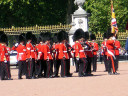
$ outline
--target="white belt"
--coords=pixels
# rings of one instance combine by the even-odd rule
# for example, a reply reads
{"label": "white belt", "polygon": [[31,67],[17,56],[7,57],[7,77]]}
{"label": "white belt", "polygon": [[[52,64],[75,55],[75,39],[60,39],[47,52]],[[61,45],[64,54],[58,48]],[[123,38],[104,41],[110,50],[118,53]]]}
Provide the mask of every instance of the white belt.
{"label": "white belt", "polygon": [[23,49],[23,51],[26,51],[26,49]]}
{"label": "white belt", "polygon": [[65,53],[67,53],[67,51],[62,51]]}
{"label": "white belt", "polygon": [[19,55],[23,55],[23,53],[19,53]]}
{"label": "white belt", "polygon": [[29,50],[32,49],[28,47],[27,49]]}
{"label": "white belt", "polygon": [[43,52],[37,52],[41,54]]}
{"label": "white belt", "polygon": [[84,52],[84,50],[80,50],[79,52]]}
{"label": "white belt", "polygon": [[34,50],[31,50],[31,52],[34,52]]}
{"label": "white belt", "polygon": [[49,53],[51,52],[46,52]]}

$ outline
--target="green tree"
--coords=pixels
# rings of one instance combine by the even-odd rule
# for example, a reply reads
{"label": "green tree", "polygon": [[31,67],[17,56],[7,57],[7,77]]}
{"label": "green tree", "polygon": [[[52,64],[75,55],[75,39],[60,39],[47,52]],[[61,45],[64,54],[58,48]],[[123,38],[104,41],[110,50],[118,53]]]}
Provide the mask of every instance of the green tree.
{"label": "green tree", "polygon": [[17,27],[18,26],[33,26],[37,24],[40,25],[50,25],[62,23],[66,23],[66,18],[67,8],[68,0],[1,0],[0,3],[0,14],[1,12],[0,21],[1,22],[0,27],[11,27],[12,25]]}
{"label": "green tree", "polygon": [[[100,32],[104,33],[104,31],[105,33],[110,26],[111,20],[111,1],[109,0],[86,0],[85,4],[84,5],[85,11],[86,9],[89,14],[90,12],[89,23],[89,31],[91,31],[95,33]],[[119,32],[123,32],[125,31],[125,27],[128,19],[127,14],[128,16],[128,9],[127,11],[128,7],[127,5],[128,1],[126,0],[113,0],[114,2],[115,16],[116,14],[117,23],[119,30]]]}

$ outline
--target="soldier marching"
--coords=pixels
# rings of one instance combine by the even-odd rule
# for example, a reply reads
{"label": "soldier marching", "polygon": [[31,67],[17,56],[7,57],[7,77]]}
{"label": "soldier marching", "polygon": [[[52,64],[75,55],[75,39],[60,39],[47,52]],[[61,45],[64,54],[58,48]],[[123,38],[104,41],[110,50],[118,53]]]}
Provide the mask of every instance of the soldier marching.
{"label": "soldier marching", "polygon": [[[61,31],[53,36],[53,38],[52,39],[52,34],[50,32],[42,33],[41,32],[37,39],[36,37],[32,32],[28,32],[25,34],[23,33],[19,35],[18,42],[12,48],[8,48],[7,44],[8,40],[6,35],[4,32],[0,32],[0,55],[1,53],[0,60],[0,70],[1,80],[12,80],[11,75],[10,69],[9,56],[12,50],[16,50],[17,51],[18,69],[18,79],[23,79],[22,76],[25,75],[27,80],[28,79],[35,79],[44,77],[45,78],[52,78],[59,77],[59,68],[60,70],[60,77],[72,77],[72,73],[70,73],[70,58],[73,58],[76,68],[75,72],[78,73],[78,77],[93,76],[92,72],[96,72],[97,68],[97,52],[99,49],[98,45],[95,40],[96,40],[95,34],[91,34],[89,37],[89,32],[85,32],[81,29],[77,29],[74,34],[73,39],[74,43],[72,47],[68,42],[69,40],[67,32],[63,31]],[[113,75],[111,74],[117,75],[118,65],[119,52],[118,51],[120,47],[120,43],[112,33],[108,32],[107,35],[104,35],[104,40],[101,48],[104,59],[107,63],[105,61],[105,71],[109,71],[108,72],[109,75]],[[88,41],[90,37],[91,41]],[[93,66],[93,69],[91,69],[91,66]]]}

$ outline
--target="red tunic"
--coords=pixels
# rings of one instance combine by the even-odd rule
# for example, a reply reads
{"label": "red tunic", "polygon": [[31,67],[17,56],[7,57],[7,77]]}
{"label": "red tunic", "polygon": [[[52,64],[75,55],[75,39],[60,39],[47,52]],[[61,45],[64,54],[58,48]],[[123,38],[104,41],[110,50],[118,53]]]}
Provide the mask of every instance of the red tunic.
{"label": "red tunic", "polygon": [[23,45],[21,44],[20,43],[16,49],[17,53],[17,60],[20,61],[25,61],[26,59],[26,47]]}
{"label": "red tunic", "polygon": [[27,42],[26,46],[26,50],[27,58],[34,58],[35,60],[35,49],[32,45],[31,43]]}
{"label": "red tunic", "polygon": [[14,46],[10,49],[15,50],[16,50],[16,47]]}
{"label": "red tunic", "polygon": [[10,47],[6,47],[7,51],[8,54],[6,55],[7,61],[10,61],[10,57],[9,52],[10,54],[11,48]]}
{"label": "red tunic", "polygon": [[5,45],[4,44],[0,44],[0,60],[1,62],[6,61],[7,61],[7,59],[5,55],[7,54],[7,50]]}
{"label": "red tunic", "polygon": [[61,42],[58,46],[58,52],[59,50],[58,59],[64,59],[62,58],[69,59],[69,56],[68,55],[66,46],[62,43]]}
{"label": "red tunic", "polygon": [[115,42],[115,55],[119,55],[120,42],[117,40]]}
{"label": "red tunic", "polygon": [[[113,56],[114,55],[114,40],[107,40],[106,44],[107,48],[111,53],[112,51]],[[107,52],[107,56],[112,56],[109,52]]]}
{"label": "red tunic", "polygon": [[79,57],[79,42],[77,40],[72,47],[74,49],[73,52],[74,53],[74,57]]}
{"label": "red tunic", "polygon": [[74,55],[77,59],[77,57],[80,58],[86,58],[85,52],[81,44],[80,44],[77,40],[73,46],[72,46],[74,49]]}
{"label": "red tunic", "polygon": [[86,48],[85,52],[88,57],[93,57],[92,46],[91,42],[86,41],[85,43],[87,46],[87,50]]}
{"label": "red tunic", "polygon": [[97,51],[99,50],[98,45],[96,42],[93,42],[91,43],[93,47],[93,55],[97,55]]}
{"label": "red tunic", "polygon": [[52,60],[53,59],[52,56],[51,50],[49,46],[46,44],[44,44],[43,47],[44,59],[45,60]]}

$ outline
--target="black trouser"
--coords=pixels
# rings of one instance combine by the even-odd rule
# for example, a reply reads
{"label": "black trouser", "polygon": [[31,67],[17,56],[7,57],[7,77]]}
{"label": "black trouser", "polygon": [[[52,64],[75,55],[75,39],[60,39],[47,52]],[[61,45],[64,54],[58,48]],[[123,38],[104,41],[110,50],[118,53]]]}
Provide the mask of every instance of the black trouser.
{"label": "black trouser", "polygon": [[39,62],[38,59],[35,63],[35,72],[36,70],[35,74],[38,75],[39,73],[39,69],[40,65],[39,67]]}
{"label": "black trouser", "polygon": [[93,71],[96,71],[97,69],[97,55],[93,55],[92,59]]}
{"label": "black trouser", "polygon": [[66,59],[60,59],[61,61],[61,77],[67,76],[67,68]]}
{"label": "black trouser", "polygon": [[61,61],[59,60],[55,60],[55,65],[54,63],[55,67],[54,65],[55,69],[54,67],[55,71],[54,69],[54,75],[57,76],[58,76],[59,68],[61,64]]}
{"label": "black trouser", "polygon": [[1,68],[1,80],[8,79],[9,75],[7,63],[6,65],[4,62],[0,62]]}
{"label": "black trouser", "polygon": [[118,68],[118,67],[119,55],[115,55],[116,59],[115,60],[115,69],[117,72]]}
{"label": "black trouser", "polygon": [[91,67],[92,57],[88,57],[87,55],[87,69],[85,73],[90,74],[91,74]]}
{"label": "black trouser", "polygon": [[30,78],[35,77],[35,59],[31,58],[33,59],[29,59],[28,64],[28,75]]}
{"label": "black trouser", "polygon": [[46,60],[42,60],[42,72],[44,72],[44,77],[46,77],[47,71],[47,64]]}
{"label": "black trouser", "polygon": [[53,60],[54,70],[54,76],[57,69],[57,60],[55,59]]}
{"label": "black trouser", "polygon": [[67,75],[70,75],[70,59],[67,59],[66,62],[67,71]]}
{"label": "black trouser", "polygon": [[52,72],[50,72],[53,76],[53,60],[51,60],[51,67],[50,71]]}
{"label": "black trouser", "polygon": [[107,64],[108,60],[107,62],[107,56],[105,55],[103,55],[103,58],[105,66],[105,71],[108,71],[108,62]]}
{"label": "black trouser", "polygon": [[9,73],[8,78],[11,78],[11,74],[10,67],[10,61],[7,61],[8,70],[7,68],[8,72],[8,75]]}
{"label": "black trouser", "polygon": [[111,72],[112,72],[112,69],[114,74],[116,72],[115,68],[114,59],[112,56],[108,56],[108,73]]}
{"label": "black trouser", "polygon": [[76,59],[76,57],[74,58],[75,62],[76,72],[79,72],[79,60]]}
{"label": "black trouser", "polygon": [[43,60],[38,60],[38,67],[37,65],[38,72],[38,76],[41,76],[42,75],[43,67]]}
{"label": "black trouser", "polygon": [[80,58],[79,60],[80,64],[79,69],[79,76],[83,76],[87,69],[87,62],[86,58]]}
{"label": "black trouser", "polygon": [[47,68],[46,71],[46,76],[48,79],[51,75],[52,77],[52,60],[48,60],[50,61],[46,61]]}
{"label": "black trouser", "polygon": [[22,78],[23,71],[26,76],[27,79],[28,75],[27,71],[27,67],[26,63],[27,65],[26,61],[18,61],[18,70],[19,68],[18,74],[18,78]]}

